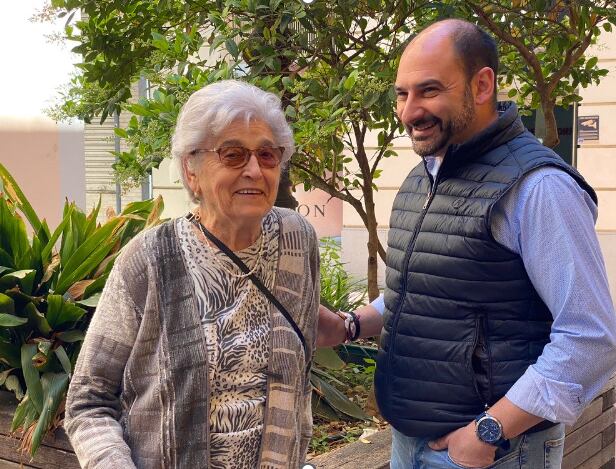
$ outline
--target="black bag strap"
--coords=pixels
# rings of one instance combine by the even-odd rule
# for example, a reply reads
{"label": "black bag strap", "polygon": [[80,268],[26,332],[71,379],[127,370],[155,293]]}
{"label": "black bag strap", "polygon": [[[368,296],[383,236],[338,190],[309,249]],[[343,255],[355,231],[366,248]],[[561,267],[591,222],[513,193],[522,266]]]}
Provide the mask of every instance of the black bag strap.
{"label": "black bag strap", "polygon": [[266,297],[272,303],[273,303],[289,323],[299,339],[303,348],[308,371],[311,365],[309,358],[308,351],[304,335],[301,330],[288,311],[254,273],[248,273],[251,271],[242,260],[219,239],[200,223],[191,212],[186,218],[200,229],[203,233],[217,248],[228,256],[247,276]]}

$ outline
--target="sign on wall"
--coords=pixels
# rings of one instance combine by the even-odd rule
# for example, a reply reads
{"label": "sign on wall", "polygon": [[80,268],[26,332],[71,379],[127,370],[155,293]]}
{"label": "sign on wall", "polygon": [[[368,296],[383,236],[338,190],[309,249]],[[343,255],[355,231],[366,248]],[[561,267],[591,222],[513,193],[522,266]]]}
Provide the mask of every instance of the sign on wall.
{"label": "sign on wall", "polygon": [[340,237],[342,228],[342,200],[333,197],[321,190],[316,189],[309,191],[304,191],[301,185],[296,187],[294,195],[299,204],[296,211],[312,224],[316,232],[318,237]]}
{"label": "sign on wall", "polygon": [[599,115],[592,115],[590,116],[578,116],[577,124],[578,138],[578,145],[584,141],[589,140],[599,140]]}

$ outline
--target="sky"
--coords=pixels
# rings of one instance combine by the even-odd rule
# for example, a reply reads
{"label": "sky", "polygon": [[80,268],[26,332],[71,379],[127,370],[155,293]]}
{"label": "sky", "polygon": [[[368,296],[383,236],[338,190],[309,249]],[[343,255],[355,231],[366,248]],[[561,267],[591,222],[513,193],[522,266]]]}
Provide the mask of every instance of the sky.
{"label": "sky", "polygon": [[73,63],[78,61],[78,57],[70,52],[71,44],[50,43],[44,35],[62,30],[64,22],[61,18],[53,24],[32,22],[28,19],[47,2],[44,0],[20,0],[16,1],[0,0],[0,63],[2,64],[0,76],[0,88],[2,95],[0,102],[0,116],[15,116],[32,117],[43,116],[43,110],[53,102],[59,86],[69,81],[74,68]]}

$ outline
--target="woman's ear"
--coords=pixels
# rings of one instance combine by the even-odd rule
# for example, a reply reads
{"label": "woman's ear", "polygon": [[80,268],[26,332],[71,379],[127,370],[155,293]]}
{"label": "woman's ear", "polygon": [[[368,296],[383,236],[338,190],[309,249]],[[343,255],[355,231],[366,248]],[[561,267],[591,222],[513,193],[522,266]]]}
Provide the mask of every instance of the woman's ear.
{"label": "woman's ear", "polygon": [[495,89],[495,81],[494,71],[489,67],[483,67],[476,73],[474,78],[475,84],[475,105],[482,105],[493,102]]}
{"label": "woman's ear", "polygon": [[191,164],[188,157],[182,157],[182,170],[184,173],[184,177],[188,185],[194,194],[198,196],[200,192],[197,173],[194,169],[194,164]]}

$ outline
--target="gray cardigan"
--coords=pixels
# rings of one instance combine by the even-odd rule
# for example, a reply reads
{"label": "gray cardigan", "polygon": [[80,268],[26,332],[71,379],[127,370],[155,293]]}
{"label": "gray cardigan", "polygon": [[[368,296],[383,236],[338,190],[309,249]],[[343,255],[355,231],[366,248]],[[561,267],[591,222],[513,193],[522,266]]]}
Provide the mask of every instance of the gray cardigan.
{"label": "gray cardigan", "polygon": [[[76,366],[67,397],[65,427],[82,467],[111,469],[142,468],[209,468],[209,390],[205,336],[199,318],[192,281],[184,263],[173,222],[167,222],[138,236],[125,247],[116,261],[93,317]],[[312,430],[312,420],[310,402],[311,388],[301,343],[286,319],[271,305],[271,326],[266,408],[259,461],[259,468],[297,468],[304,459]],[[319,265],[317,240],[313,228],[292,210],[273,208],[280,221],[279,259],[274,294],[290,313],[304,334],[310,355],[314,353],[319,299]]]}

